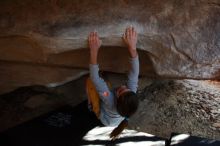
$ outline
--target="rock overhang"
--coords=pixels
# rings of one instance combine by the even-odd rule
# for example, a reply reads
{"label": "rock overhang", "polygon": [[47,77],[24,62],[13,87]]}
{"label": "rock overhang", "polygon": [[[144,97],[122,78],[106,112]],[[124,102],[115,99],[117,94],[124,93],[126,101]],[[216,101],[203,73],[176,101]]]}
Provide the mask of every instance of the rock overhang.
{"label": "rock overhang", "polygon": [[[0,37],[1,50],[0,57],[1,61],[9,61],[14,62],[16,67],[16,62],[35,63],[45,64],[49,66],[55,62],[60,68],[65,67],[81,67],[87,70],[86,61],[89,58],[88,53],[83,54],[88,46],[87,41],[89,32],[96,30],[100,35],[104,49],[113,57],[116,49],[125,47],[121,37],[125,28],[130,25],[134,26],[137,30],[139,34],[137,47],[144,63],[141,66],[142,70],[141,75],[170,78],[213,79],[219,79],[220,61],[220,16],[219,2],[215,0],[204,0],[178,1],[170,0],[165,2],[160,0],[150,1],[141,0],[139,1],[123,0],[119,1],[109,1],[101,2],[97,0],[91,1],[87,0],[79,1],[75,0],[73,1],[69,0],[33,1],[29,0],[19,1],[14,0],[10,1],[1,1],[0,28],[1,32]],[[101,57],[100,63],[102,64],[103,70],[121,73],[125,73],[127,69],[121,68],[114,69],[116,62],[109,61]],[[71,64],[71,54],[78,54],[82,54],[78,57],[73,55]],[[125,62],[125,57],[119,61]],[[11,71],[6,74],[13,74]],[[112,52],[108,48],[112,48]],[[142,57],[146,57],[146,60]],[[85,55],[85,57],[80,56]]]}

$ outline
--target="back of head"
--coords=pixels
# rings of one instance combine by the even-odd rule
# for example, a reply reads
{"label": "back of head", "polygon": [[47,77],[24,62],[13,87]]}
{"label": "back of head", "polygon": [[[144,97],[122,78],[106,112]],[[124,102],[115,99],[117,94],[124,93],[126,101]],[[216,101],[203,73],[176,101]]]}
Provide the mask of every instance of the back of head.
{"label": "back of head", "polygon": [[117,99],[117,107],[118,113],[122,116],[126,118],[111,132],[110,137],[114,139],[115,138],[128,126],[128,118],[130,117],[137,111],[139,103],[138,99],[137,94],[131,91],[128,91]]}
{"label": "back of head", "polygon": [[129,117],[135,113],[138,107],[139,103],[138,99],[137,94],[131,91],[129,91],[127,92],[117,99],[117,110],[118,112],[121,116],[129,118]]}

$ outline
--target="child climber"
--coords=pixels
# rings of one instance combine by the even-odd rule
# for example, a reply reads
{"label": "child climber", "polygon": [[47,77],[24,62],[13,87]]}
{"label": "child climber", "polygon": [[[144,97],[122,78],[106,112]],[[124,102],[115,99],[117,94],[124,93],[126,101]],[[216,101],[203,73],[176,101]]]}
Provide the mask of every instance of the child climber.
{"label": "child climber", "polygon": [[127,84],[119,87],[113,90],[110,90],[107,84],[99,75],[99,67],[97,63],[97,58],[99,49],[101,45],[101,40],[100,40],[97,32],[91,32],[89,35],[90,60],[90,66],[89,64],[90,74],[90,78],[95,87],[96,90],[100,98],[100,111],[99,118],[102,123],[106,126],[118,126],[111,132],[110,137],[114,139],[122,132],[124,128],[128,126],[128,120],[136,111],[138,107],[138,98],[136,94],[137,89],[138,85],[139,65],[139,61],[138,54],[136,49],[137,37],[137,33],[133,26],[129,26],[131,27],[126,28],[125,32],[123,35],[123,39],[127,46],[130,56],[130,61],[131,67],[128,76]]}

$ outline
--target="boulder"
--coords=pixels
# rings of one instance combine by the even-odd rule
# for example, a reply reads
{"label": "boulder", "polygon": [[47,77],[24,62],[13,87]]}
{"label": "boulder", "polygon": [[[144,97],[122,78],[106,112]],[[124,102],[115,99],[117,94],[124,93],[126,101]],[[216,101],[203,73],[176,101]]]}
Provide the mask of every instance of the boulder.
{"label": "boulder", "polygon": [[[87,40],[89,32],[94,30],[98,31],[102,40],[102,47],[99,57],[99,62],[102,70],[120,73],[126,73],[129,67],[127,59],[126,47],[121,37],[126,27],[132,24],[137,30],[139,35],[137,46],[141,60],[141,75],[162,78],[177,78],[181,79],[185,78],[198,79],[220,79],[220,4],[219,0],[192,0],[188,1],[180,0],[169,0],[165,1],[159,0],[141,0],[137,1],[127,0],[104,1],[92,0],[37,0],[39,1],[25,0],[21,1],[15,0],[1,0],[0,5],[0,61],[6,68],[0,67],[4,70],[8,70],[7,63],[13,64],[16,69],[18,64],[42,66],[46,67],[55,66],[58,68],[66,68],[70,73],[73,68],[88,69],[89,57],[88,43]],[[9,72],[1,79],[15,72]],[[31,74],[31,76],[38,76],[38,74]],[[64,73],[59,76],[65,77]],[[26,71],[19,70],[21,73]]]}

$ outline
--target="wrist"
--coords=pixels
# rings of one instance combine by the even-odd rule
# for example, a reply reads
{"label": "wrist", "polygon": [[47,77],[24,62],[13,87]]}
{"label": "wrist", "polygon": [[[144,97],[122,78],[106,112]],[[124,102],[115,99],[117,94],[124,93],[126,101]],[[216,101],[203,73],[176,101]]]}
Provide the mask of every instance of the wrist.
{"label": "wrist", "polygon": [[95,53],[91,53],[90,56],[90,64],[97,64],[97,55],[99,54]]}
{"label": "wrist", "polygon": [[97,64],[97,59],[92,59],[91,57],[90,62],[90,64],[94,64],[93,65]]}
{"label": "wrist", "polygon": [[133,58],[137,57],[137,53],[136,49],[128,51],[130,52],[130,57]]}

